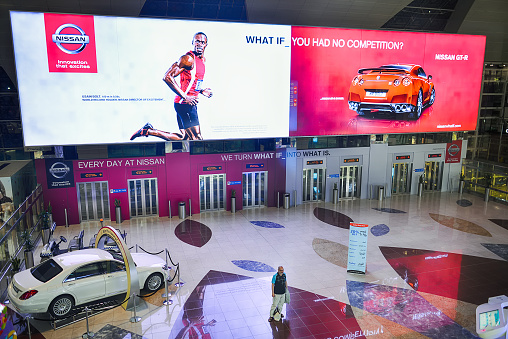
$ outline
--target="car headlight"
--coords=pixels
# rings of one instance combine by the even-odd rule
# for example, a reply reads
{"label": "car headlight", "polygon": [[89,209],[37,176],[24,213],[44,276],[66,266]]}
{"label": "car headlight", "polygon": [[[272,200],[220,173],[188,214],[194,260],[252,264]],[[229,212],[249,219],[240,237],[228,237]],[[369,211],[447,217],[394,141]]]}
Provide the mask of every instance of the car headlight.
{"label": "car headlight", "polygon": [[398,86],[400,84],[400,80],[399,79],[395,79],[397,80],[394,80],[393,84],[394,86]]}
{"label": "car headlight", "polygon": [[363,85],[364,81],[363,77],[361,80],[360,78],[359,85]]}
{"label": "car headlight", "polygon": [[353,84],[355,87],[358,83],[358,77],[355,77],[353,80]]}
{"label": "car headlight", "polygon": [[406,77],[407,78],[404,78],[402,82],[404,86],[408,86],[411,85],[412,82],[411,79],[410,79]]}

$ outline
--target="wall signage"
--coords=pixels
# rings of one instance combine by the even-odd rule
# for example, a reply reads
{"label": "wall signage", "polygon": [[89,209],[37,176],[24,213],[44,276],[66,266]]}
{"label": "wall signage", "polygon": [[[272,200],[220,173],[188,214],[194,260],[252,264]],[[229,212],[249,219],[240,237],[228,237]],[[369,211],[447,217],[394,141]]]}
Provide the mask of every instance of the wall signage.
{"label": "wall signage", "polygon": [[222,166],[205,166],[204,168],[203,166],[203,171],[213,171],[222,170]]}
{"label": "wall signage", "polygon": [[445,161],[445,163],[459,163],[461,158],[462,140],[456,140],[449,143],[447,143]]}
{"label": "wall signage", "polygon": [[327,177],[330,178],[339,178],[340,176],[340,174],[331,174]]}
{"label": "wall signage", "polygon": [[314,160],[310,161],[307,161],[307,165],[318,165],[323,164],[323,160]]}
{"label": "wall signage", "polygon": [[367,251],[368,229],[368,224],[362,224],[350,223],[349,238],[349,248],[348,253],[347,272],[350,273],[365,274],[366,270],[366,255]]}
{"label": "wall signage", "polygon": [[402,155],[400,156],[396,156],[396,160],[410,160],[411,158],[411,156],[409,155]]}
{"label": "wall signage", "polygon": [[151,174],[154,172],[151,170],[137,170],[135,171],[131,171],[132,175],[144,175]]}
{"label": "wall signage", "polygon": [[81,173],[80,176],[82,178],[92,178],[103,177],[103,173],[101,172],[97,172],[93,173]]}
{"label": "wall signage", "polygon": [[246,167],[247,169],[254,168],[264,168],[264,163],[260,163],[258,164],[247,164]]}
{"label": "wall signage", "polygon": [[229,186],[230,185],[240,185],[241,183],[241,181],[227,181],[227,185]]}
{"label": "wall signage", "polygon": [[441,158],[442,156],[442,154],[441,153],[437,153],[435,154],[428,154],[428,158]]}
{"label": "wall signage", "polygon": [[45,162],[47,174],[46,173],[48,189],[69,187],[74,187],[74,182],[73,165],[72,161],[67,161],[60,159],[47,159]]}
{"label": "wall signage", "polygon": [[347,158],[349,159],[344,159],[344,163],[352,163],[359,162],[359,158]]}
{"label": "wall signage", "polygon": [[413,170],[415,171],[413,172],[418,173],[423,173],[424,172],[424,168],[418,168]]}
{"label": "wall signage", "polygon": [[110,193],[112,194],[117,193],[126,193],[127,191],[127,189],[110,189]]}

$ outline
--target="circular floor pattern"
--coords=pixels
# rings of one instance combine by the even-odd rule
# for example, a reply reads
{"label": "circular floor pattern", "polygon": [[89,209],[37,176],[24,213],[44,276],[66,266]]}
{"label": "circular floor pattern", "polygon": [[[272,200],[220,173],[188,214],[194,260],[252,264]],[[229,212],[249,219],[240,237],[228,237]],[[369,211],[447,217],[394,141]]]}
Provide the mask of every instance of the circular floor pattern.
{"label": "circular floor pattern", "polygon": [[460,199],[459,201],[458,199],[456,203],[460,206],[463,207],[467,207],[472,206],[472,202],[466,199]]}
{"label": "circular floor pattern", "polygon": [[261,262],[248,260],[232,260],[232,263],[241,268],[245,270],[251,271],[254,272],[276,272],[276,269],[268,265]]}
{"label": "circular floor pattern", "polygon": [[175,234],[178,239],[190,245],[198,247],[202,247],[211,239],[212,235],[212,230],[207,226],[197,221],[186,219],[176,226],[175,230]]}
{"label": "circular floor pattern", "polygon": [[344,214],[330,209],[316,207],[314,210],[314,214],[316,218],[322,221],[331,225],[346,229],[349,229],[350,223],[354,221],[348,216]]}
{"label": "circular floor pattern", "polygon": [[283,228],[285,227],[277,223],[268,221],[249,221],[253,224],[260,227],[269,228]]}
{"label": "circular floor pattern", "polygon": [[375,236],[382,236],[388,234],[390,230],[388,226],[385,224],[380,224],[372,226],[371,231],[371,233]]}

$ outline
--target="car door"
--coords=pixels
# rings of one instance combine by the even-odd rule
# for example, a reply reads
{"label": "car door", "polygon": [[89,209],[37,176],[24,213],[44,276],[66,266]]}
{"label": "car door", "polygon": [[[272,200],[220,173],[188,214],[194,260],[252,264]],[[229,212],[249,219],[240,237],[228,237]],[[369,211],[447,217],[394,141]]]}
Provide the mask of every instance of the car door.
{"label": "car door", "polygon": [[63,282],[63,289],[74,296],[76,300],[76,304],[80,304],[103,298],[105,295],[105,276],[106,268],[104,262],[96,262],[84,265],[74,270]]}
{"label": "car door", "polygon": [[108,296],[116,295],[127,291],[127,277],[126,268],[124,264],[120,262],[116,261],[107,261],[107,273],[105,278],[106,294]]}

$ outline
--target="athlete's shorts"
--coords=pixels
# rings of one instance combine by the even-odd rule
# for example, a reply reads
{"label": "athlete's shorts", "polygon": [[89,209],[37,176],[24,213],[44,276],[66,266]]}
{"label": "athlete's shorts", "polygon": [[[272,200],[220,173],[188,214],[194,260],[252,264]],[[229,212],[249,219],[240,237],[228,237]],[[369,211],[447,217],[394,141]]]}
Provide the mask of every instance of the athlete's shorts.
{"label": "athlete's shorts", "polygon": [[199,125],[199,121],[197,111],[197,105],[194,106],[186,104],[174,103],[174,106],[177,114],[177,118],[178,124],[180,129],[186,129],[195,126]]}

